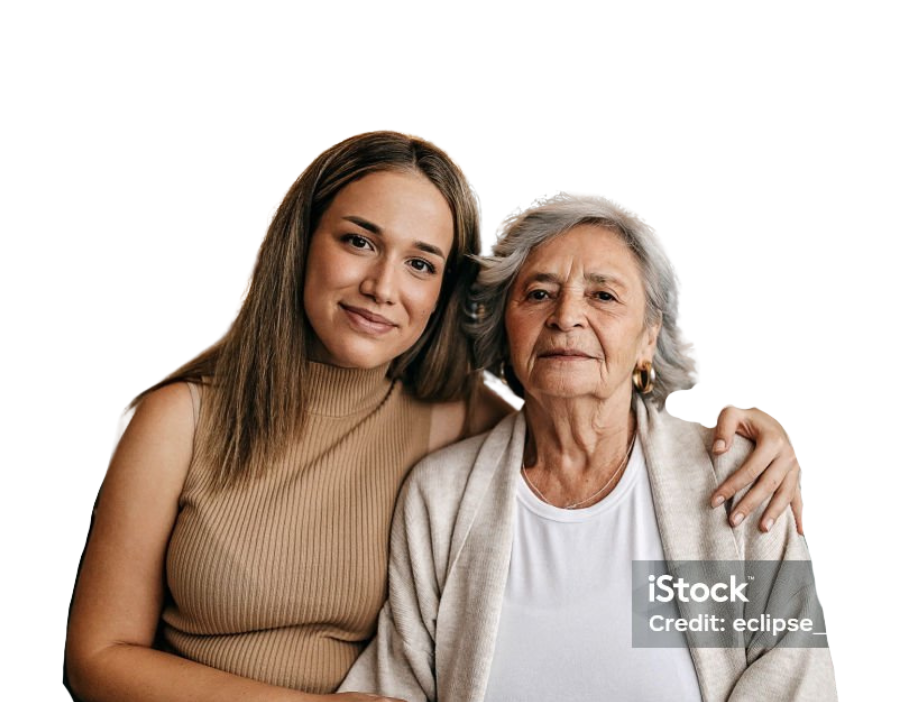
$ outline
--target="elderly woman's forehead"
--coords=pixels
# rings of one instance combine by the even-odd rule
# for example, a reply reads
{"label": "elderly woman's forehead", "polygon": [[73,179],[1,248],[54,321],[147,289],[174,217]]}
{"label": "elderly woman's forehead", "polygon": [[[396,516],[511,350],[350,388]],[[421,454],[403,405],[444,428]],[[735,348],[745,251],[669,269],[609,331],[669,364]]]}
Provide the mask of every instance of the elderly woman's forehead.
{"label": "elderly woman's forehead", "polygon": [[633,263],[638,264],[638,260],[621,231],[614,227],[595,224],[580,224],[543,241],[529,251],[523,263],[522,270],[537,264],[544,264],[573,258],[576,254],[579,260],[585,255],[595,253],[599,255],[615,255],[618,259],[620,254],[625,254]]}

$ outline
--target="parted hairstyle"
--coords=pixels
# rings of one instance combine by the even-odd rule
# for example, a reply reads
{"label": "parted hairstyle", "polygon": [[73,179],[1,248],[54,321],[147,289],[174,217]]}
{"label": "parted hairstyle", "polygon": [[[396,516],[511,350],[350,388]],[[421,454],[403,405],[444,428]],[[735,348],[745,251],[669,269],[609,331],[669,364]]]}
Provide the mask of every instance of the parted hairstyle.
{"label": "parted hairstyle", "polygon": [[524,389],[512,369],[504,320],[506,303],[515,279],[531,251],[542,244],[580,225],[594,225],[615,232],[631,250],[639,263],[646,300],[645,324],[661,323],[653,364],[656,374],[655,386],[648,397],[663,408],[667,396],[675,390],[691,388],[694,384],[695,365],[690,353],[690,344],[685,342],[677,325],[678,293],[676,276],[669,260],[651,228],[634,215],[605,198],[560,193],[508,218],[504,223],[491,255],[480,257],[481,269],[470,295],[469,308],[472,312],[466,327],[473,340],[475,360],[478,368],[488,370],[504,378],[513,391],[524,398]]}
{"label": "parted hairstyle", "polygon": [[445,197],[454,218],[454,243],[445,271],[438,304],[418,342],[391,363],[388,376],[402,381],[420,400],[443,401],[460,398],[470,390],[473,377],[470,347],[462,331],[466,290],[478,272],[474,257],[479,251],[478,210],[476,198],[459,167],[441,150],[427,141],[395,132],[381,131],[353,136],[320,154],[292,185],[275,214],[260,249],[245,300],[231,328],[217,343],[133,400],[132,407],[152,391],[180,380],[204,385],[203,410],[195,446],[198,458],[216,467],[220,485],[260,472],[283,451],[302,423],[305,397],[306,361],[314,333],[306,317],[303,298],[307,256],[311,237],[326,209],[343,187],[369,174],[386,171],[415,172],[427,178]]}

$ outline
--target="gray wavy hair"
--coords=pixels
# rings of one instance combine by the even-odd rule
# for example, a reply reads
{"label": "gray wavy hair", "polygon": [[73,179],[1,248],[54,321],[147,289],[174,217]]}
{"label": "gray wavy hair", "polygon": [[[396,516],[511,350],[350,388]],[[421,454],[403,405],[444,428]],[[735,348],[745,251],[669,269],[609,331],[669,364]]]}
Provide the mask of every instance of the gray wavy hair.
{"label": "gray wavy hair", "polygon": [[482,268],[469,295],[470,317],[466,328],[472,339],[477,366],[504,378],[513,391],[523,397],[525,392],[510,366],[508,343],[504,320],[506,302],[514,281],[531,251],[547,241],[580,225],[599,226],[617,233],[631,250],[639,262],[646,301],[645,325],[662,321],[653,362],[657,377],[649,398],[662,408],[668,395],[677,390],[691,388],[695,382],[695,363],[690,354],[691,345],[685,341],[678,326],[678,291],[675,273],[653,230],[636,216],[605,198],[561,193],[507,218],[490,256],[477,257]]}

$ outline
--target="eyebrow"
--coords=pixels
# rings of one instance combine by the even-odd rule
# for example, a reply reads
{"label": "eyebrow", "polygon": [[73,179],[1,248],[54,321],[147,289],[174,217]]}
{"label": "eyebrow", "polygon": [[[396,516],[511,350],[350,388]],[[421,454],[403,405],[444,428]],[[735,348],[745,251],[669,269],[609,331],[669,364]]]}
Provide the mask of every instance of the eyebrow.
{"label": "eyebrow", "polygon": [[616,277],[600,273],[593,272],[588,274],[584,277],[590,282],[596,284],[604,284],[609,283],[623,285],[622,281]]}
{"label": "eyebrow", "polygon": [[[601,285],[608,283],[623,285],[623,283],[616,277],[595,272],[589,272],[583,277],[590,283]],[[552,283],[558,285],[562,285],[564,280],[554,273],[544,272],[538,272],[528,277],[526,282]]]}
{"label": "eyebrow", "polygon": [[[353,215],[348,215],[343,217],[343,219],[351,222],[375,235],[383,236],[383,229],[378,225],[364,218]],[[413,246],[422,251],[439,257],[446,260],[446,256],[440,248],[432,244],[421,241],[415,241]]]}

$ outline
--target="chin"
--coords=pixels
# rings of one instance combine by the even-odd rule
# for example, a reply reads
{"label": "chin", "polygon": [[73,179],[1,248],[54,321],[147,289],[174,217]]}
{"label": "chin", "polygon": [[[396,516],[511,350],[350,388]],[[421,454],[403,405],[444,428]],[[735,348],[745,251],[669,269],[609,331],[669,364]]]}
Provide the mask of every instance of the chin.
{"label": "chin", "polygon": [[346,353],[348,354],[333,355],[329,361],[333,365],[348,368],[366,370],[378,367],[393,360],[392,357],[386,358],[382,355],[377,355],[369,353]]}
{"label": "chin", "polygon": [[375,368],[388,363],[403,352],[403,349],[398,351],[381,348],[374,344],[360,343],[352,343],[331,346],[323,344],[326,348],[327,356],[324,361],[336,366],[363,370]]}

